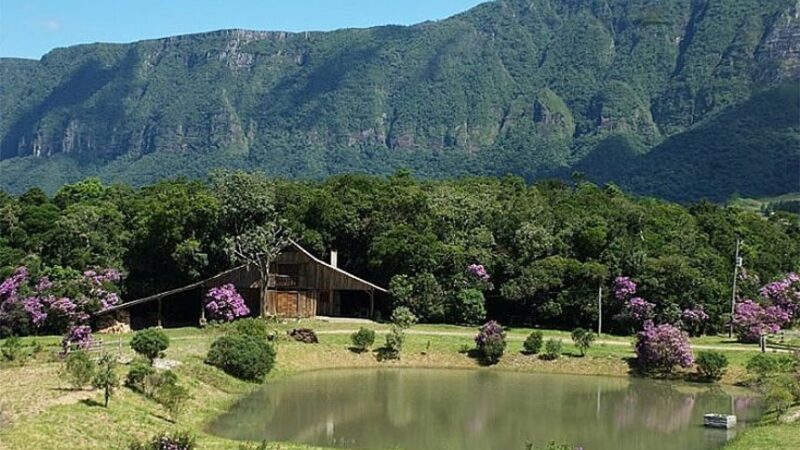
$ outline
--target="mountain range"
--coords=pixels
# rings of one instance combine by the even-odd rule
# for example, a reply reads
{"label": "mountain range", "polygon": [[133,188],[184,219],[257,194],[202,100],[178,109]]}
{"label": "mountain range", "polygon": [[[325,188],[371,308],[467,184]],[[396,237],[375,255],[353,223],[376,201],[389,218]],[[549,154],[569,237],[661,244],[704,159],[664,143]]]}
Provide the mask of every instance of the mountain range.
{"label": "mountain range", "polygon": [[16,193],[37,185],[49,191],[87,176],[140,185],[173,176],[201,177],[216,167],[240,168],[295,178],[318,178],[342,172],[390,173],[405,166],[421,177],[518,174],[529,180],[577,175],[599,183],[611,182],[637,193],[682,201],[772,196],[800,190],[800,2],[793,0],[496,0],[443,20],[412,25],[300,33],[228,30],[119,44],[97,43],[54,49],[39,60],[0,58],[0,188]]}

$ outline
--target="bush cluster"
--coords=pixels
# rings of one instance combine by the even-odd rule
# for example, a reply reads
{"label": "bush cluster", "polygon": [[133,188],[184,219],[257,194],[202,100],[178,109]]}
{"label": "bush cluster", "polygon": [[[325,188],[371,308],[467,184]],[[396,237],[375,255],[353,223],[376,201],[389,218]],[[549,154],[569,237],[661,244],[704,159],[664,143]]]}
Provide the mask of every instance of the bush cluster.
{"label": "bush cluster", "polygon": [[545,350],[542,356],[543,359],[550,360],[554,360],[559,358],[562,352],[562,344],[561,340],[552,338],[546,341],[545,346]]}
{"label": "bush cluster", "polygon": [[375,331],[364,327],[360,327],[360,329],[351,335],[351,340],[354,347],[358,350],[363,352],[367,350],[374,344],[375,338]]}
{"label": "bush cluster", "polygon": [[156,358],[162,355],[165,350],[169,347],[169,338],[163,330],[156,328],[148,328],[143,330],[136,332],[133,337],[130,344],[131,348],[137,353],[147,358],[151,363]]}
{"label": "bush cluster", "polygon": [[230,375],[248,381],[261,382],[274,365],[276,354],[271,344],[259,338],[239,333],[233,333],[218,338],[213,342],[205,360],[205,363],[218,367]]}
{"label": "bush cluster", "polygon": [[527,337],[523,344],[524,353],[531,355],[538,354],[541,350],[543,343],[543,333],[537,330],[530,333]]}
{"label": "bush cluster", "polygon": [[582,328],[577,328],[572,331],[571,336],[574,343],[580,352],[581,356],[585,356],[587,350],[588,350],[595,339],[595,336],[593,332],[586,330]]}
{"label": "bush cluster", "polygon": [[190,432],[179,432],[175,433],[163,432],[144,442],[134,442],[129,445],[129,450],[194,450],[196,443],[196,439]]}
{"label": "bush cluster", "polygon": [[699,353],[696,359],[696,366],[697,364],[699,374],[704,378],[711,381],[718,381],[723,376],[728,365],[728,361],[724,354],[717,351],[704,351]]}
{"label": "bush cluster", "polygon": [[256,339],[266,341],[271,339],[271,333],[267,321],[262,318],[243,318],[234,321],[227,325],[226,330],[231,333],[236,333],[250,336]]}
{"label": "bush cluster", "polygon": [[96,364],[86,352],[78,350],[67,354],[64,361],[64,375],[73,387],[77,389],[82,389],[91,383],[96,371]]}

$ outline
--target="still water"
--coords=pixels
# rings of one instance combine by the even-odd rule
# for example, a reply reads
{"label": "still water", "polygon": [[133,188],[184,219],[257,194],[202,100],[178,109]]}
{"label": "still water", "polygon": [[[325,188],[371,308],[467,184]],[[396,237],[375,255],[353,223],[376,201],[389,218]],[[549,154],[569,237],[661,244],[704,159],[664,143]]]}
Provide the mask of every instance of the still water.
{"label": "still water", "polygon": [[270,384],[244,399],[209,425],[213,434],[233,439],[301,442],[314,445],[356,449],[457,450],[524,450],[527,441],[542,446],[551,440],[581,446],[587,450],[717,450],[736,432],[702,428],[702,415],[707,412],[734,413],[739,416],[740,427],[758,417],[759,400],[744,393],[732,395],[700,386],[676,385],[649,380],[604,377],[532,374],[478,370],[380,369],[324,371],[298,375],[283,382]]}

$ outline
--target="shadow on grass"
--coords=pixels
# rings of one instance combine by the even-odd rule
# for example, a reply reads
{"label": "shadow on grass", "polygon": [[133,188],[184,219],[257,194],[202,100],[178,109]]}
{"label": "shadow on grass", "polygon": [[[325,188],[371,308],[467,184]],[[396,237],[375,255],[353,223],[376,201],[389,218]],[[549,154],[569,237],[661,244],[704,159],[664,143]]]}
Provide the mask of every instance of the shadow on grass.
{"label": "shadow on grass", "polygon": [[105,407],[103,403],[95,401],[95,400],[87,398],[88,399],[83,399],[79,400],[79,404],[80,403],[90,407],[99,407],[103,408]]}
{"label": "shadow on grass", "polygon": [[484,366],[492,366],[498,363],[500,359],[493,361],[486,358],[480,353],[478,349],[473,348],[465,352],[467,356],[475,360],[479,365]]}
{"label": "shadow on grass", "polygon": [[561,355],[564,356],[572,358],[584,358],[586,354],[582,354],[574,352],[565,352]]}
{"label": "shadow on grass", "polygon": [[85,391],[89,392],[86,389],[78,387],[53,387],[48,389],[52,391],[63,392],[78,392]]}
{"label": "shadow on grass", "polygon": [[349,346],[348,349],[351,352],[357,354],[361,354],[369,351],[369,349],[366,349],[358,347],[353,346]]}

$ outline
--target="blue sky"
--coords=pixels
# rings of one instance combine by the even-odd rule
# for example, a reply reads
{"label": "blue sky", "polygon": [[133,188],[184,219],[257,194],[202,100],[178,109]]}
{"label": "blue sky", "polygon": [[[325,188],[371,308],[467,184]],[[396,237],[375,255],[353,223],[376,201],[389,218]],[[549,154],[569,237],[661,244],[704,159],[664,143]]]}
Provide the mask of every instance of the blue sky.
{"label": "blue sky", "polygon": [[481,0],[209,0],[0,0],[0,56],[38,58],[53,48],[92,42],[127,42],[151,38],[228,28],[293,31],[326,30],[349,27],[364,27],[387,24],[411,24],[423,21],[441,19],[479,4]]}

